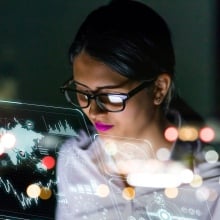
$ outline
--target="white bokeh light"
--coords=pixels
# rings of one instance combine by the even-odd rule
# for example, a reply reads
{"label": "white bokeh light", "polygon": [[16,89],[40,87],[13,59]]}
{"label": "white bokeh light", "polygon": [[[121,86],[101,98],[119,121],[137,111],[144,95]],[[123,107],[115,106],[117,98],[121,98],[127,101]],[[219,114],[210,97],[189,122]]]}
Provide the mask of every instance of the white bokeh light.
{"label": "white bokeh light", "polygon": [[157,159],[161,161],[165,161],[169,160],[170,156],[170,151],[166,148],[160,148],[156,153]]}
{"label": "white bokeh light", "polygon": [[217,162],[219,158],[219,154],[214,150],[210,150],[205,153],[205,158],[208,163],[216,163]]}
{"label": "white bokeh light", "polygon": [[1,146],[2,146],[6,149],[11,149],[15,146],[16,140],[15,136],[13,134],[9,133],[4,133],[6,134],[3,134],[0,141],[1,141]]}
{"label": "white bokeh light", "polygon": [[180,179],[182,183],[190,183],[193,179],[194,175],[192,171],[193,170],[187,169],[183,169],[180,173]]}

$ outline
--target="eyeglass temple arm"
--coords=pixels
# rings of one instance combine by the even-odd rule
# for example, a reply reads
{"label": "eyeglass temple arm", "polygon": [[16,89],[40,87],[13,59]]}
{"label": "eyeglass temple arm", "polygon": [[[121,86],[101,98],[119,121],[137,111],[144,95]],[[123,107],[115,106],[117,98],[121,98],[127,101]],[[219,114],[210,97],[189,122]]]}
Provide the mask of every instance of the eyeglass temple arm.
{"label": "eyeglass temple arm", "polygon": [[154,80],[155,79],[151,79],[153,80],[145,81],[139,86],[135,88],[131,91],[128,93],[128,96],[129,98],[136,94],[138,92],[150,85]]}

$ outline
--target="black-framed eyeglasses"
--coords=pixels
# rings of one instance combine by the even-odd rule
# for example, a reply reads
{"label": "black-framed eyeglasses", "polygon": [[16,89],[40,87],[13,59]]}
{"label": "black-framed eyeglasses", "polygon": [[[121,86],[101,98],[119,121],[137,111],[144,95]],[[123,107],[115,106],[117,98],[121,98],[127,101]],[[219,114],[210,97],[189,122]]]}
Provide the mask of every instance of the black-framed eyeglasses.
{"label": "black-framed eyeglasses", "polygon": [[74,107],[81,108],[85,108],[89,107],[91,100],[94,99],[99,108],[104,111],[113,112],[119,112],[124,110],[126,105],[126,101],[145,88],[146,88],[155,80],[153,79],[149,80],[147,80],[143,81],[140,85],[136,87],[127,93],[99,93],[95,94],[89,93],[83,91],[77,90],[75,84],[74,80],[70,80],[61,87],[60,86],[60,91],[64,94],[68,102],[70,102]]}

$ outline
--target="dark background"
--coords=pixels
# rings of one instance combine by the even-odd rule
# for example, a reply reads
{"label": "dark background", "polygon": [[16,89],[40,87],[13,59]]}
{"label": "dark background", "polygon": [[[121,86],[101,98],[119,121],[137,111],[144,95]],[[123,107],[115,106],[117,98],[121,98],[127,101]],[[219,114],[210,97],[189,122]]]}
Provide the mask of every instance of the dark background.
{"label": "dark background", "polygon": [[216,105],[215,108],[215,114],[218,119],[220,119],[220,84],[219,86],[220,80],[220,1],[218,1],[217,6],[217,12],[218,10],[217,19],[217,26],[216,31],[217,29],[216,36],[217,40],[216,55],[216,65],[215,80],[215,89],[216,93],[215,100]]}
{"label": "dark background", "polygon": [[[110,0],[0,0],[0,99],[40,104],[62,106],[69,106],[62,95],[59,91],[59,87],[71,74],[71,67],[68,62],[67,52],[77,30],[87,14],[99,6]],[[177,63],[176,68],[176,79],[177,89],[181,96],[198,112],[215,125],[218,120],[211,119],[220,119],[220,90],[219,86],[220,78],[220,40],[218,40],[220,36],[220,2],[217,0],[144,0],[143,2],[151,6],[163,16],[169,25],[172,31]],[[6,201],[6,207],[9,203],[14,207],[13,201]],[[220,134],[219,130],[216,130],[216,134]],[[49,206],[43,205],[45,209]],[[220,129],[218,125],[215,129]],[[16,178],[15,174],[11,175]]]}
{"label": "dark background", "polygon": [[[60,93],[58,88],[71,74],[71,67],[69,66],[67,54],[68,48],[77,30],[87,14],[91,11],[99,6],[108,2],[108,0],[39,0],[0,0],[0,99],[17,101],[40,104],[51,105],[68,106],[64,98]],[[169,25],[172,31],[177,60],[176,71],[176,79],[177,89],[181,96],[198,112],[207,118],[217,117],[219,110],[220,90],[218,84],[220,78],[218,72],[219,66],[219,51],[220,45],[218,41],[219,29],[218,30],[219,21],[217,12],[220,7],[217,0],[156,0],[144,0],[143,2],[151,6],[163,16]]]}

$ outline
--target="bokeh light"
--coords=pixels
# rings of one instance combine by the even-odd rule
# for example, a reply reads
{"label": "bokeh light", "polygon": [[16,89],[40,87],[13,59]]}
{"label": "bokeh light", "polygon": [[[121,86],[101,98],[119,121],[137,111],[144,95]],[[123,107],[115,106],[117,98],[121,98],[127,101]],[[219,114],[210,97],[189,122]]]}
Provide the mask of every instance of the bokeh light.
{"label": "bokeh light", "polygon": [[200,128],[199,136],[202,141],[206,142],[210,142],[214,140],[215,136],[215,131],[210,127],[205,127],[201,129]]}
{"label": "bokeh light", "polygon": [[164,193],[167,197],[172,199],[177,197],[179,192],[178,190],[179,189],[175,187],[173,188],[166,188],[164,191]]}
{"label": "bokeh light", "polygon": [[46,187],[42,187],[40,193],[39,197],[44,200],[46,200],[50,198],[52,194],[52,190],[51,192],[50,188]]}
{"label": "bokeh light", "polygon": [[219,196],[217,191],[214,189],[209,189],[209,196],[208,200],[211,201],[215,201],[218,197]]}
{"label": "bokeh light", "polygon": [[104,148],[106,152],[108,155],[112,155],[112,156],[116,154],[117,152],[117,146],[115,142],[110,140],[106,140],[104,144]]}
{"label": "bokeh light", "polygon": [[132,187],[125,187],[122,192],[122,194],[123,198],[127,200],[131,200],[134,199],[135,195],[135,189]]}
{"label": "bokeh light", "polygon": [[37,184],[32,184],[28,186],[26,191],[27,195],[31,198],[38,198],[40,196],[41,190],[40,186]]}
{"label": "bokeh light", "polygon": [[6,133],[1,136],[1,141],[0,139],[2,147],[6,148],[7,149],[11,149],[15,146],[16,140],[16,139],[14,135],[9,133]]}
{"label": "bokeh light", "polygon": [[199,187],[203,184],[203,180],[201,176],[197,174],[194,174],[193,179],[190,183],[191,186],[195,188]]}
{"label": "bokeh light", "polygon": [[96,194],[100,197],[107,197],[109,195],[110,191],[109,187],[107,187],[109,186],[105,184],[102,184],[98,185],[98,186],[96,190]]}
{"label": "bokeh light", "polygon": [[196,196],[199,201],[204,201],[208,200],[208,199],[210,195],[210,190],[206,187],[200,187],[202,188],[198,188],[196,191]]}
{"label": "bokeh light", "polygon": [[219,158],[219,154],[214,150],[207,150],[209,151],[205,152],[205,158],[208,163],[216,163],[217,162]]}
{"label": "bokeh light", "polygon": [[55,159],[51,156],[46,156],[42,159],[42,163],[47,169],[51,169],[54,168],[55,164]]}
{"label": "bokeh light", "polygon": [[178,187],[181,183],[177,175],[177,173],[170,171],[167,170],[166,172],[164,171],[153,173],[148,172],[142,173],[132,173],[127,176],[127,183],[133,186],[143,187],[160,188],[171,188]]}
{"label": "bokeh light", "polygon": [[184,126],[180,128],[179,131],[179,139],[183,141],[195,141],[198,137],[198,131],[195,127],[189,126]]}
{"label": "bokeh light", "polygon": [[183,169],[180,173],[180,178],[182,183],[188,183],[192,182],[193,178],[194,178],[194,174],[193,174],[192,170],[188,169]]}
{"label": "bokeh light", "polygon": [[170,156],[170,150],[169,150],[166,148],[161,148],[157,150],[156,155],[157,159],[161,161],[165,161],[169,160]]}
{"label": "bokeh light", "polygon": [[176,141],[178,137],[178,131],[176,127],[171,127],[173,126],[166,128],[165,133],[164,131],[164,136],[166,139],[167,140],[171,142]]}

